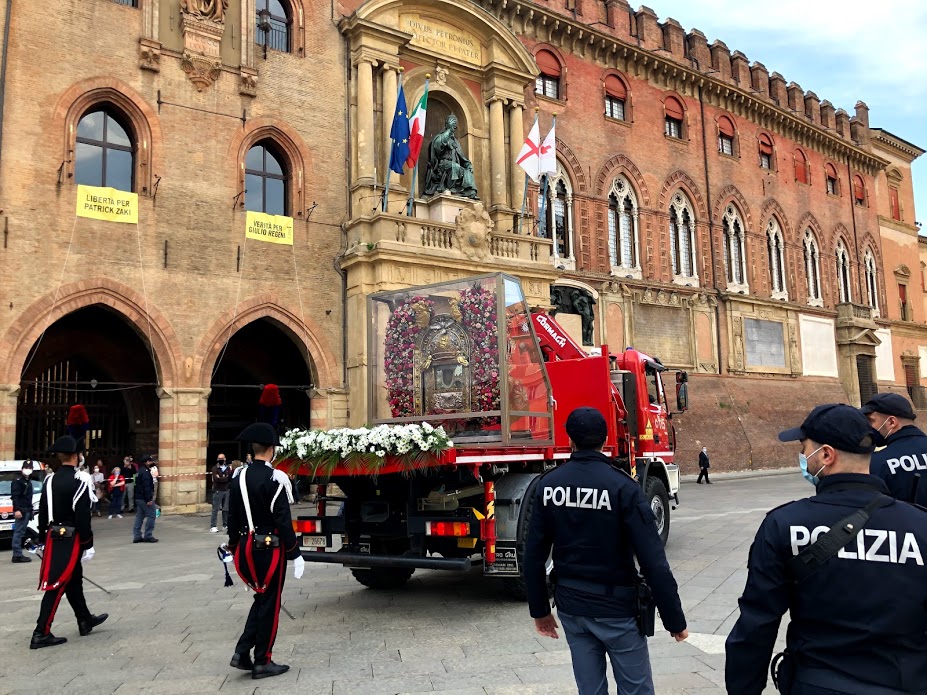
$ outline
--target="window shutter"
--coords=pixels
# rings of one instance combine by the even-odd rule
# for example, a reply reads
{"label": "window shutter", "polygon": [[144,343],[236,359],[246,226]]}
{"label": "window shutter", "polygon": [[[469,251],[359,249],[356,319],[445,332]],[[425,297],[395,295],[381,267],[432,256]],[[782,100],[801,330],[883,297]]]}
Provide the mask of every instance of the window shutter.
{"label": "window shutter", "polygon": [[901,221],[900,210],[898,192],[898,188],[890,187],[889,190],[890,197],[891,215],[892,219]]}
{"label": "window shutter", "polygon": [[804,184],[808,183],[806,158],[800,150],[796,150],[793,154],[795,170],[795,176],[796,180]]}
{"label": "window shutter", "polygon": [[854,177],[854,196],[857,201],[865,201],[865,190],[862,179],[858,175]]}
{"label": "window shutter", "polygon": [[605,80],[605,87],[606,95],[621,100],[626,100],[627,96],[627,91],[623,82],[616,75],[608,75]]}
{"label": "window shutter", "polygon": [[549,77],[559,78],[561,75],[561,67],[560,63],[551,51],[541,50],[535,56],[536,63],[542,74]]}
{"label": "window shutter", "polygon": [[907,303],[906,290],[906,285],[898,284],[899,297],[902,303]]}
{"label": "window shutter", "polygon": [[668,97],[665,102],[665,113],[667,117],[677,120],[682,121],[684,120],[684,112],[680,103],[674,97]]}
{"label": "window shutter", "polygon": [[730,119],[722,116],[718,121],[718,125],[720,134],[730,138],[733,138],[735,134],[734,126]]}
{"label": "window shutter", "polygon": [[773,153],[773,146],[771,141],[769,137],[765,134],[761,134],[759,138],[759,150],[761,154],[770,155],[770,157]]}
{"label": "window shutter", "polygon": [[827,163],[825,167],[826,172],[826,176],[830,178],[837,179],[837,173],[835,167],[831,163]]}

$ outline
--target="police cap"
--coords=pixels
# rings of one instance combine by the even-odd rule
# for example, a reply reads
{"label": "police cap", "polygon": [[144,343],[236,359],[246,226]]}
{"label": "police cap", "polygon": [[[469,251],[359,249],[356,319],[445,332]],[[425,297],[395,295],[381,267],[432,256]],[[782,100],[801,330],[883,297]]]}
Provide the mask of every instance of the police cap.
{"label": "police cap", "polygon": [[601,412],[594,408],[588,407],[581,407],[572,411],[568,417],[565,425],[568,436],[580,450],[597,449],[603,445],[606,440],[608,432],[606,422]]}
{"label": "police cap", "polygon": [[274,427],[268,423],[258,422],[250,425],[240,432],[236,439],[238,441],[253,443],[265,446],[277,446],[280,444],[278,435]]}
{"label": "police cap", "polygon": [[879,393],[873,397],[861,408],[861,412],[865,415],[875,412],[889,416],[894,416],[905,419],[912,420],[916,419],[916,414],[913,410],[911,403],[904,397],[898,394],[892,393]]}
{"label": "police cap", "polygon": [[59,437],[52,445],[49,450],[50,453],[75,454],[80,452],[81,448],[77,440],[73,437],[69,435],[64,435],[66,436]]}
{"label": "police cap", "polygon": [[809,439],[822,445],[829,445],[838,450],[858,454],[870,454],[874,449],[874,441],[871,433],[872,429],[867,419],[857,408],[843,404],[828,404],[815,407],[807,417],[800,427],[787,430],[779,433],[779,440],[785,442]]}

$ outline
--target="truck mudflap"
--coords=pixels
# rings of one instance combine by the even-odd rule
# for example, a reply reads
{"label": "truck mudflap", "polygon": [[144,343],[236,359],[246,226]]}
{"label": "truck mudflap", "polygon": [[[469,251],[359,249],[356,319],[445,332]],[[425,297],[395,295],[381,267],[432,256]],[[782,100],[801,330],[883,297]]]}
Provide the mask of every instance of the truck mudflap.
{"label": "truck mudflap", "polygon": [[302,554],[305,561],[332,564],[341,564],[351,568],[365,568],[384,567],[418,569],[426,569],[467,572],[471,569],[471,558],[453,558],[410,556],[393,556],[343,550],[335,552],[313,552],[304,547]]}

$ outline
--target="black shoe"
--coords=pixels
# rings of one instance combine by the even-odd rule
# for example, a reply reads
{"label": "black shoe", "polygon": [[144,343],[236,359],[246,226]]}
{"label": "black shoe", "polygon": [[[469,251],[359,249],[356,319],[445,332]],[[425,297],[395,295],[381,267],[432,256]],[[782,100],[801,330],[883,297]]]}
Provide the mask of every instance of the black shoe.
{"label": "black shoe", "polygon": [[31,558],[21,555],[17,556],[12,556],[12,563],[27,563],[31,562]]}
{"label": "black shoe", "polygon": [[151,543],[157,543],[159,539],[152,537],[153,538],[148,538],[144,539],[144,542]]}
{"label": "black shoe", "polygon": [[252,679],[261,679],[280,675],[290,670],[288,665],[277,664],[271,661],[263,665],[255,665],[252,671]]}
{"label": "black shoe", "polygon": [[230,661],[230,665],[231,667],[243,670],[250,671],[254,669],[254,665],[249,653],[244,654],[234,653]]}
{"label": "black shoe", "polygon": [[710,481],[706,481],[708,485],[709,484],[710,486],[710,484],[714,484]]}
{"label": "black shoe", "polygon": [[91,615],[88,621],[78,621],[79,633],[82,636],[89,635],[93,628],[100,625],[107,620],[108,614],[104,613],[97,616]]}
{"label": "black shoe", "polygon": [[55,637],[52,633],[44,634],[34,632],[31,639],[30,645],[30,649],[38,649],[46,647],[55,646],[65,643],[68,639],[61,637]]}
{"label": "black shoe", "polygon": [[141,538],[135,538],[134,540],[133,538],[133,543],[139,543],[143,542],[143,539]]}

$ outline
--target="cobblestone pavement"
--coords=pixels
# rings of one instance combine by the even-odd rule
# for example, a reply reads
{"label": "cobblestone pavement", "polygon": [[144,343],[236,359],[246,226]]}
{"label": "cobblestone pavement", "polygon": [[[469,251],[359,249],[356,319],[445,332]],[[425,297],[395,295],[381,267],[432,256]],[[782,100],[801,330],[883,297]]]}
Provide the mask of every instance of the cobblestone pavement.
{"label": "cobblestone pavement", "polygon": [[[525,606],[506,597],[498,584],[482,578],[477,570],[468,575],[419,571],[404,590],[380,593],[362,588],[341,566],[309,565],[302,580],[287,579],[283,603],[296,619],[283,616],[273,658],[292,667],[288,674],[266,681],[251,681],[249,674],[229,669],[228,662],[251,600],[236,576],[233,588],[225,588],[215,548],[223,537],[207,532],[208,517],[163,517],[157,524],[158,545],[131,544],[131,517],[94,520],[97,554],[85,573],[113,593],[108,595],[84,583],[91,611],[110,613],[110,619],[87,637],[79,637],[71,609],[62,601],[53,632],[70,640],[60,647],[31,651],[27,647],[41,598],[35,590],[38,563],[11,565],[8,550],[1,553],[0,630],[0,693],[37,693],[100,694],[248,693],[352,695],[442,692],[448,695],[506,695],[575,693],[566,641],[537,637]],[[745,580],[747,551],[758,524],[769,509],[813,490],[796,474],[733,480],[717,476],[713,486],[684,483],[679,508],[673,515],[668,555],[681,589],[692,637],[682,645],[660,632],[649,643],[658,694],[662,695],[723,693],[723,642],[737,616],[737,601]]]}

